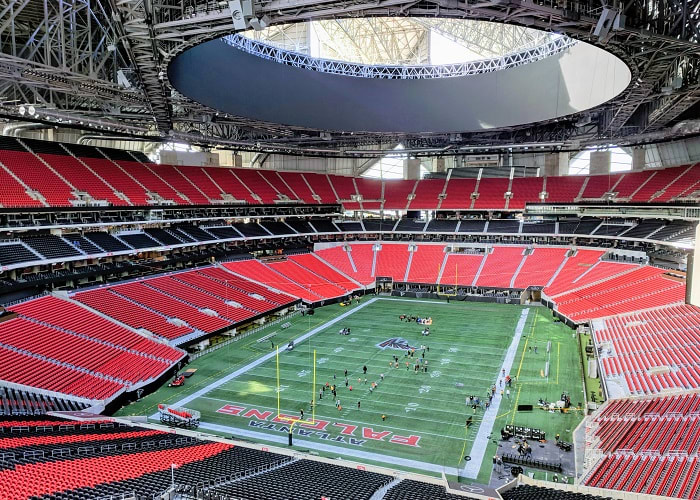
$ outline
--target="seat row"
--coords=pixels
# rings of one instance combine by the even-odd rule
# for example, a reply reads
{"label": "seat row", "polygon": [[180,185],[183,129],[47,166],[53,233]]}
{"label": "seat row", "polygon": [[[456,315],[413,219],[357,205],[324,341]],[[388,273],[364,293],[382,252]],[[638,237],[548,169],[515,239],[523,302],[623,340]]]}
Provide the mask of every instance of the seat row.
{"label": "seat row", "polygon": [[86,151],[73,145],[43,153],[40,144],[24,141],[28,149],[18,143],[14,149],[0,149],[0,172],[7,187],[0,196],[0,204],[7,206],[69,206],[78,199],[78,193],[86,193],[95,200],[103,200],[112,205],[144,206],[166,202],[182,205],[205,205],[230,200],[235,200],[251,204],[272,204],[287,201],[308,203],[342,203],[347,210],[410,209],[523,209],[527,202],[567,202],[609,199],[638,202],[660,202],[697,197],[700,165],[689,165],[661,170],[608,175],[534,178],[430,179],[417,181],[364,179],[336,175],[239,168],[225,168],[161,165],[154,164],[127,152],[114,153],[107,150]]}

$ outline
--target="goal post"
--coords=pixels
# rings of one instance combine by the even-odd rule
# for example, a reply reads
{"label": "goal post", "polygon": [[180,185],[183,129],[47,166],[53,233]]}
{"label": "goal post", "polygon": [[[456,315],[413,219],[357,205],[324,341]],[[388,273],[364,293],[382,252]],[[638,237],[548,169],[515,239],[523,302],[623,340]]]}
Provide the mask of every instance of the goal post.
{"label": "goal post", "polygon": [[309,420],[283,415],[281,409],[281,394],[280,371],[279,346],[277,346],[276,353],[276,381],[277,403],[277,420],[285,421],[290,423],[290,433],[294,424],[300,423],[301,424],[315,425],[316,423],[315,419],[316,401],[315,395],[316,393],[316,349],[313,350],[312,386],[311,389],[311,420]]}

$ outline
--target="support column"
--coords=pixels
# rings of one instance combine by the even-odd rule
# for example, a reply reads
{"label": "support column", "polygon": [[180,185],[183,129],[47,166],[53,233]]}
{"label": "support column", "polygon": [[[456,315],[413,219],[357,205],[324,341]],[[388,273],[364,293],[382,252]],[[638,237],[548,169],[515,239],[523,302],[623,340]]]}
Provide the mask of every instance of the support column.
{"label": "support column", "polygon": [[688,256],[687,265],[686,288],[686,302],[689,304],[700,307],[700,224],[697,224],[695,232],[695,238],[696,246],[692,253]]}
{"label": "support column", "polygon": [[568,153],[563,153],[549,153],[544,156],[544,172],[546,176],[564,176],[569,174],[569,157]]}
{"label": "support column", "polygon": [[436,173],[444,173],[446,170],[446,161],[444,157],[440,157],[436,159],[435,170]]}
{"label": "support column", "polygon": [[644,147],[636,147],[632,149],[632,171],[641,171],[645,169],[646,163],[646,151]]}
{"label": "support column", "polygon": [[611,151],[594,151],[590,153],[590,160],[589,175],[607,175],[610,173],[611,159]]}
{"label": "support column", "polygon": [[403,166],[404,180],[420,180],[420,160],[414,158],[404,159]]}

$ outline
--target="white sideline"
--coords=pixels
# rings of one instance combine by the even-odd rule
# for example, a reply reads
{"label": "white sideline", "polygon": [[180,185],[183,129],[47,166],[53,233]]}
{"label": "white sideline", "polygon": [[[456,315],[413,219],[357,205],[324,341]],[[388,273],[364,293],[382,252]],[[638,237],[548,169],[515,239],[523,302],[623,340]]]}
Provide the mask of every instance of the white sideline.
{"label": "white sideline", "polygon": [[[497,390],[489,409],[485,414],[480,425],[470,454],[471,460],[466,463],[461,475],[467,478],[476,479],[483,462],[489,440],[487,439],[493,430],[500,405],[501,399],[499,391]],[[509,374],[513,363],[529,312],[530,308],[526,308],[521,311],[521,316],[516,326],[515,333],[507,352],[501,369],[507,374]],[[498,379],[502,378],[499,370]]]}

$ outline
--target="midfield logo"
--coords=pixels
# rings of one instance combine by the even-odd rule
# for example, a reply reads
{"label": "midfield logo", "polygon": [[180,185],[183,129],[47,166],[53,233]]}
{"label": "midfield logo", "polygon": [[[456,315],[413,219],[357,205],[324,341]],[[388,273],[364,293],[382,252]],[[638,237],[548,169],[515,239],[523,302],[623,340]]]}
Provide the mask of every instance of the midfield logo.
{"label": "midfield logo", "polygon": [[392,349],[396,349],[405,350],[416,349],[409,345],[408,341],[402,338],[398,337],[399,338],[392,338],[375,345],[379,348],[383,350],[388,348]]}

